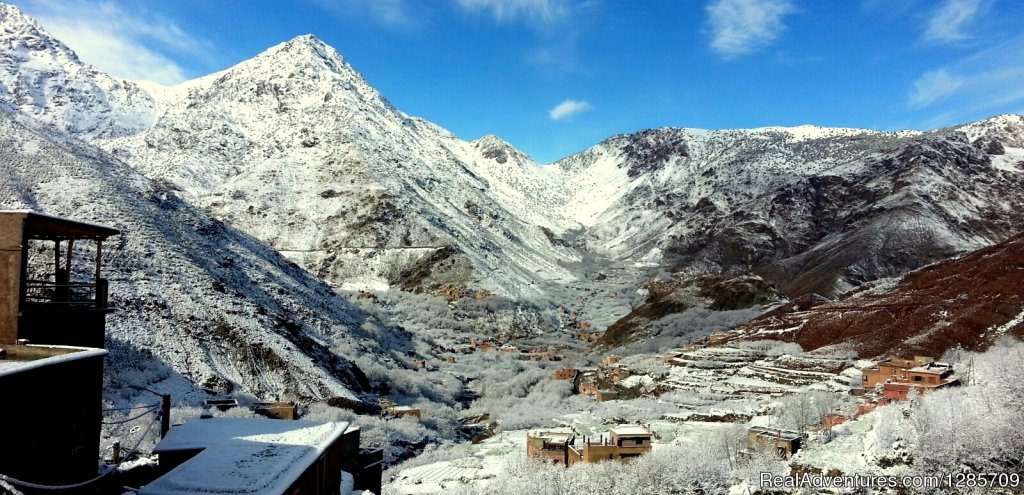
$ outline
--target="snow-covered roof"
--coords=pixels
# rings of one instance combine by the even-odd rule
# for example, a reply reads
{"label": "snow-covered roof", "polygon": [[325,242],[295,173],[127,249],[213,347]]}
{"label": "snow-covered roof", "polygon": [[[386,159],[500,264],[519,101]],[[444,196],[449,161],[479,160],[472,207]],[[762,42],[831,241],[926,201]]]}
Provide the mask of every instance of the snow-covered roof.
{"label": "snow-covered roof", "polygon": [[218,493],[282,493],[297,480],[307,468],[315,462],[326,449],[345,433],[349,426],[346,422],[285,421],[268,419],[211,418],[192,421],[172,429],[152,451],[157,454],[195,450],[203,451],[141,489],[139,495]]}
{"label": "snow-covered roof", "polygon": [[[50,346],[31,345],[27,346],[19,346],[7,347],[8,355],[0,359],[0,376],[9,375],[56,364],[94,357],[107,355],[107,351],[102,349],[66,346]],[[23,359],[19,357],[18,348],[30,350],[35,354],[42,353],[49,354],[49,357],[35,357],[31,359]]]}
{"label": "snow-covered roof", "polygon": [[623,425],[610,430],[610,432],[618,436],[650,436],[651,432],[647,429],[643,427],[634,425]]}

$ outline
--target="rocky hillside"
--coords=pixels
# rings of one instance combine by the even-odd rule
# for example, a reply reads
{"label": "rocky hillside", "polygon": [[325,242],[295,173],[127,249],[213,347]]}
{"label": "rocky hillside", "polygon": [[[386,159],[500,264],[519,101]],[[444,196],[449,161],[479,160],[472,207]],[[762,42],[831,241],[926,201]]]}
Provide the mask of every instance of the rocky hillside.
{"label": "rocky hillside", "polygon": [[[644,287],[647,293],[646,301],[634,308],[627,315],[610,325],[594,347],[601,349],[615,348],[651,336],[652,325],[668,316],[681,313],[694,308],[707,309],[713,311],[732,311],[756,308],[783,301],[784,297],[762,279],[755,276],[732,277],[720,275],[705,275],[682,280],[661,281],[655,280],[648,281]],[[698,339],[707,336],[694,333],[691,338]]]}
{"label": "rocky hillside", "polygon": [[[408,345],[408,336],[390,330],[370,338],[363,327],[368,318],[321,282],[253,238],[211,217],[183,200],[163,184],[148,179],[110,155],[26,117],[3,110],[0,119],[0,209],[25,209],[113,226],[122,231],[104,246],[105,275],[110,281],[110,303],[116,310],[108,319],[108,391],[116,402],[118,393],[135,394],[128,385],[144,386],[173,393],[176,401],[186,400],[202,388],[214,393],[242,392],[265,398],[320,399],[334,397],[356,398],[370,387],[361,371],[344,357]],[[32,262],[50,263],[53,256],[42,247],[32,251]]]}
{"label": "rocky hillside", "polygon": [[799,343],[806,351],[829,346],[855,351],[865,357],[890,357],[920,355],[940,356],[949,349],[959,348],[975,351],[985,350],[1002,336],[1024,336],[1024,233],[1001,243],[946,261],[927,266],[902,277],[883,280],[859,287],[833,302],[814,302],[773,311],[739,328],[733,336],[748,339],[779,339]]}
{"label": "rocky hillside", "polygon": [[[958,128],[927,132],[884,133],[862,130],[805,127],[725,131],[662,129],[615,137],[558,163],[574,196],[570,209],[586,227],[586,245],[615,259],[657,265],[685,274],[712,272],[759,274],[791,297],[812,293],[836,295],[869,280],[901,273],[955,254],[998,242],[1024,229],[1024,148],[1024,117],[1003,116]],[[588,198],[595,198],[595,208],[586,208]]]}

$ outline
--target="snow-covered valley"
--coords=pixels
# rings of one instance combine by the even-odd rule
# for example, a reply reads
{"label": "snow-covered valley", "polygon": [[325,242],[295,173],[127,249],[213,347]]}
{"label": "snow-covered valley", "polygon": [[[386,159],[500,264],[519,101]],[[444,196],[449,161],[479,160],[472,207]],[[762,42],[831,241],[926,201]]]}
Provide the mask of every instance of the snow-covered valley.
{"label": "snow-covered valley", "polygon": [[[102,254],[110,289],[104,407],[132,407],[152,400],[142,388],[173,395],[175,422],[199,415],[207,398],[230,398],[244,405],[267,400],[296,400],[307,418],[348,421],[361,427],[367,444],[384,448],[393,493],[490,490],[530,471],[592,494],[600,468],[585,467],[559,474],[521,460],[528,430],[557,427],[592,437],[620,424],[646,423],[656,434],[655,452],[641,472],[665,472],[681,459],[693,467],[662,479],[681,490],[742,490],[753,485],[753,470],[734,466],[748,426],[810,428],[787,410],[848,408],[866,362],[844,341],[818,351],[772,340],[798,326],[757,328],[745,342],[703,343],[771,310],[801,322],[803,298],[825,301],[862,286],[879,291],[915,284],[905,273],[941,271],[930,264],[1015,239],[989,278],[1011,287],[1019,277],[1013,261],[1024,225],[1024,116],[1003,115],[943,130],[890,132],[809,126],[729,130],[663,128],[618,135],[551,164],[541,164],[495,135],[467,141],[430,122],[402,112],[366,82],[338,51],[310,34],[285,41],[231,68],[174,86],[118,79],[80,61],[72,50],[15,7],[0,3],[0,209],[25,209],[119,228]],[[763,459],[759,467],[774,472],[798,466],[827,470],[847,461],[865,473],[911,472],[918,444],[937,441],[895,405],[881,415],[866,415],[839,429],[836,441],[816,432],[806,454],[787,463]],[[971,350],[982,351],[1007,335],[1021,335],[1024,301],[985,289],[966,295],[992,304],[964,303],[964,319],[988,325]],[[594,392],[614,392],[616,398],[600,402],[573,383],[551,378],[560,369],[587,370],[595,375]],[[104,450],[117,440],[146,447],[154,440],[130,422],[104,429]],[[1010,366],[1020,362],[1019,348],[1002,342],[984,361]],[[1003,416],[985,434],[1005,435],[1014,417],[1007,402],[988,402]],[[622,493],[649,488],[639,470],[607,472],[623,477]],[[386,403],[417,408],[422,419],[391,419],[379,413]],[[967,396],[1007,385],[989,368]],[[981,455],[959,443],[961,451],[918,450],[925,459]],[[30,253],[33,267],[50,263],[54,254],[43,247]],[[936,359],[964,343],[942,341]],[[532,477],[517,493],[536,493]],[[955,282],[984,286],[976,276]],[[602,359],[622,354],[621,367]],[[989,458],[1008,455],[994,447]]]}

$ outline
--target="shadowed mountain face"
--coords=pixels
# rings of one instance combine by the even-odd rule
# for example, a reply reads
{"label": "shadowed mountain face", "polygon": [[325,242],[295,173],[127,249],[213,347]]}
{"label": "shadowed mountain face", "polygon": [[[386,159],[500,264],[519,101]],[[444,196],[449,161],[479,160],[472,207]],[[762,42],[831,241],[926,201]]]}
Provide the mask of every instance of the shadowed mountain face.
{"label": "shadowed mountain face", "polygon": [[[127,386],[153,386],[172,393],[176,400],[186,400],[201,387],[215,394],[242,391],[264,397],[287,397],[295,399],[355,398],[370,387],[361,371],[344,356],[352,356],[357,348],[365,352],[379,351],[381,346],[400,348],[404,337],[396,332],[391,339],[369,339],[360,327],[368,318],[335,294],[330,288],[256,240],[216,220],[176,196],[175,192],[149,179],[100,150],[29,120],[26,125],[6,111],[0,111],[0,205],[4,208],[26,208],[54,215],[114,226],[122,232],[104,245],[104,275],[110,280],[110,302],[116,311],[108,323],[108,388],[111,393],[135,394]],[[30,264],[48,267],[54,256],[46,245],[30,250]]]}
{"label": "shadowed mountain face", "polygon": [[771,312],[737,329],[734,336],[749,339],[779,339],[798,343],[806,350],[829,346],[856,351],[863,357],[890,357],[919,355],[940,356],[950,349],[984,350],[1000,338],[1009,335],[1024,339],[1024,235],[1019,235],[1007,241],[946,261],[927,266],[902,277],[866,284],[844,295],[835,302],[811,302]]}

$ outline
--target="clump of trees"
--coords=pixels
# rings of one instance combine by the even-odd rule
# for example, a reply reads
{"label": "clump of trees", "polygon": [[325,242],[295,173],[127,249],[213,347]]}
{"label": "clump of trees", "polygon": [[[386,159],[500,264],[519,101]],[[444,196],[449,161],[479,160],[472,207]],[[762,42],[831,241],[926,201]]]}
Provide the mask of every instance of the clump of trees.
{"label": "clump of trees", "polygon": [[1006,341],[981,354],[967,353],[946,357],[960,360],[958,367],[970,380],[961,387],[948,388],[913,397],[908,401],[875,410],[875,426],[870,434],[873,455],[879,464],[903,464],[902,468],[911,474],[940,475],[947,473],[1024,473],[1024,429],[1019,427],[1024,421],[1024,382],[1020,381],[1018,371],[1024,367],[1024,342]]}

